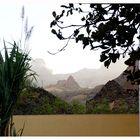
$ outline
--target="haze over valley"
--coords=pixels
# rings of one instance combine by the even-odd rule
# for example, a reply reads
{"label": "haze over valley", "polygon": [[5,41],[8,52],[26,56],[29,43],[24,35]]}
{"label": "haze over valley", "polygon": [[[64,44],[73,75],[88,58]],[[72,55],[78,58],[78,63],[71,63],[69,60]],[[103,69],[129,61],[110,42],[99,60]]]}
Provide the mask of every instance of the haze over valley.
{"label": "haze over valley", "polygon": [[[43,59],[37,58],[39,59],[36,59],[31,62],[32,68],[32,70],[36,72],[38,74],[37,78],[37,82],[35,82],[36,85],[42,87],[46,88],[45,87],[50,85],[51,84],[56,84],[58,80],[62,80],[67,79],[71,74],[77,82],[80,86],[80,87],[87,88],[92,88],[99,85],[104,84],[108,81],[113,79],[117,77],[125,70],[127,66],[125,64],[124,66],[124,61],[119,61],[114,64],[111,64],[109,68],[107,69],[102,63],[102,66],[98,69],[90,69],[84,68],[78,71],[73,73],[63,74],[53,74],[52,70],[47,67],[47,65]],[[66,67],[62,68],[65,69],[65,68]]]}
{"label": "haze over valley", "polygon": [[132,85],[130,81],[127,81],[127,78],[123,71],[127,69],[128,70],[132,70],[131,66],[127,68],[122,66],[122,62],[117,63],[116,65],[112,65],[111,69],[107,69],[103,66],[99,69],[83,69],[78,71],[78,72],[66,74],[55,74],[49,69],[47,67],[45,63],[42,59],[37,59],[32,62],[32,69],[37,72],[38,75],[36,85],[35,87],[29,87],[28,92],[22,95],[17,107],[15,114],[19,115],[20,114],[31,114],[29,115],[37,114],[35,115],[42,114],[83,114],[85,113],[90,114],[127,113],[138,113],[138,107],[139,103],[138,96],[138,85]]}
{"label": "haze over valley", "polygon": [[94,98],[99,91],[100,93],[100,91],[107,82],[116,78],[120,75],[122,74],[122,73],[126,68],[123,61],[120,61],[114,65],[114,64],[111,65],[108,70],[103,64],[99,69],[90,69],[84,68],[78,71],[73,73],[63,74],[53,74],[52,70],[48,69],[47,66],[43,60],[44,59],[36,59],[31,62],[32,68],[32,70],[36,72],[37,74],[37,81],[34,81],[36,86],[38,87],[42,87],[47,91],[51,92],[54,95],[58,97],[67,102],[71,102],[75,100],[76,100],[83,104],[86,104],[86,101]]}

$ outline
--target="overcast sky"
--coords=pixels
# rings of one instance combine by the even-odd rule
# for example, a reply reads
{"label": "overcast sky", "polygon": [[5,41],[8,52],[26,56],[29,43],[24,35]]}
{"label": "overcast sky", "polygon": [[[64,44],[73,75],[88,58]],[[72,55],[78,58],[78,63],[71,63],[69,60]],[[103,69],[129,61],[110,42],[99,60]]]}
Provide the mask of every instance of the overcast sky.
{"label": "overcast sky", "polygon": [[23,5],[25,8],[25,15],[28,16],[29,26],[34,26],[34,28],[32,36],[30,42],[30,47],[31,51],[30,54],[33,59],[37,58],[41,58],[45,60],[46,64],[49,69],[52,69],[53,73],[68,73],[78,71],[79,69],[86,68],[98,68],[102,65],[99,62],[99,53],[94,51],[90,51],[89,47],[83,51],[81,44],[75,44],[74,42],[70,42],[68,48],[64,51],[56,55],[51,55],[46,52],[48,51],[55,52],[59,49],[65,45],[65,43],[59,40],[51,33],[50,24],[53,18],[52,15],[52,11],[59,11],[60,9],[60,5],[65,3],[61,2],[63,1],[55,0],[4,0],[0,0],[0,41],[2,42],[3,38],[7,41],[17,40],[20,38],[21,28],[21,10]]}

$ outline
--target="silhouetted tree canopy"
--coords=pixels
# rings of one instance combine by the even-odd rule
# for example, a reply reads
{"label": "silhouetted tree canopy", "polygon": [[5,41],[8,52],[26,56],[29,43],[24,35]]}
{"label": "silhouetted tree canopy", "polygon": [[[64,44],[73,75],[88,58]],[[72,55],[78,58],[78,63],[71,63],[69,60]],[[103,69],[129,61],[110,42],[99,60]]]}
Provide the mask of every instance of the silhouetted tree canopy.
{"label": "silhouetted tree canopy", "polygon": [[[108,68],[111,62],[115,63],[120,57],[120,56],[125,57],[127,53],[130,57],[125,61],[125,65],[134,66],[136,61],[140,59],[140,35],[139,31],[140,27],[140,4],[73,4],[71,3],[67,5],[61,5],[62,11],[59,15],[54,11],[52,14],[54,18],[50,25],[52,33],[56,35],[60,40],[67,40],[66,45],[59,50],[61,51],[65,49],[71,39],[74,39],[76,43],[81,42],[84,50],[88,46],[90,46],[91,50],[101,49],[102,51],[100,55],[100,61],[105,63],[103,64]],[[140,73],[138,69],[136,73],[133,72],[129,78],[138,82],[139,84]],[[79,24],[75,24],[75,20],[71,20],[67,26],[65,23],[71,16],[80,17]],[[70,28],[68,37],[65,34],[68,30],[66,30]]]}

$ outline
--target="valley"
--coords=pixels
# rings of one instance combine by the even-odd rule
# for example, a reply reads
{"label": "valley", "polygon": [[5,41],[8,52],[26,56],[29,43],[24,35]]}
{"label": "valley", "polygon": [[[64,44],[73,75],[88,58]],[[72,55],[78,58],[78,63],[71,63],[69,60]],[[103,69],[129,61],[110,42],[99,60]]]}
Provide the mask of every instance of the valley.
{"label": "valley", "polygon": [[[61,79],[56,82],[57,83],[47,85],[43,87],[29,87],[29,89],[26,89],[22,95],[20,100],[15,111],[15,114],[20,115],[36,115],[43,114],[41,115],[50,114],[110,114],[114,114],[127,113],[125,114],[134,113],[132,114],[137,113],[139,112],[138,105],[139,107],[138,90],[138,86],[136,85],[132,85],[130,81],[127,80],[127,77],[123,71],[121,74],[113,79],[109,80],[103,84],[100,84],[96,86],[92,87],[82,87],[73,75],[68,75],[67,78]],[[132,69],[130,68],[126,68],[130,70]],[[95,79],[95,81],[99,81],[97,80]],[[89,80],[90,82],[90,77]]]}

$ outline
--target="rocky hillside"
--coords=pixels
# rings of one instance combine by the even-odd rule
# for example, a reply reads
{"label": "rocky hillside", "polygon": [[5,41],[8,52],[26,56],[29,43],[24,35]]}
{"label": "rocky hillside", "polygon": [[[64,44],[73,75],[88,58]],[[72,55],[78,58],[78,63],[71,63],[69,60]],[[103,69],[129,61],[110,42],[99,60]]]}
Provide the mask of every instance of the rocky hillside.
{"label": "rocky hillside", "polygon": [[[129,81],[128,80],[125,71],[113,80],[107,82],[102,88],[92,99],[87,101],[87,112],[90,113],[138,113],[139,111],[139,90],[138,85],[134,85]],[[125,70],[128,71],[133,71],[133,67],[129,67]],[[138,62],[136,62],[135,68],[137,71],[138,67]]]}
{"label": "rocky hillside", "polygon": [[16,108],[14,112],[15,115],[38,115],[55,114],[81,114],[86,113],[86,109],[85,105],[78,103],[80,102],[75,101],[71,103],[68,103],[61,99],[53,95],[49,92],[41,88],[35,88],[31,87],[28,89],[24,90],[16,106]]}
{"label": "rocky hillside", "polygon": [[31,87],[28,89],[24,90],[17,104],[16,109],[14,113],[14,114],[19,115],[25,115],[42,114],[68,114],[70,113],[69,108],[69,104],[59,98],[53,95],[49,92],[41,88],[35,88]]}
{"label": "rocky hillside", "polygon": [[61,88],[69,90],[76,90],[80,89],[80,87],[78,83],[77,83],[73,77],[74,76],[69,76],[67,80],[59,80],[55,86],[58,88]]}
{"label": "rocky hillside", "polygon": [[133,91],[129,92],[117,82],[114,80],[110,80],[112,81],[107,82],[100,91],[100,92],[96,94],[94,98],[88,101],[87,100],[86,106],[87,104],[87,112],[90,113],[124,113],[137,113],[138,111],[138,91]]}
{"label": "rocky hillside", "polygon": [[[130,91],[133,90],[138,90],[138,86],[133,84],[132,84],[130,80],[128,82],[127,76],[125,72],[124,72],[121,74],[116,78],[114,80],[118,83],[125,89]],[[127,71],[131,71],[132,72],[133,71],[133,67],[129,67],[125,70]],[[138,62],[136,62],[136,68],[135,68],[137,71],[138,67]]]}
{"label": "rocky hillside", "polygon": [[81,88],[78,83],[77,83],[73,77],[74,76],[70,76],[66,79],[68,80],[61,80],[57,81],[57,83],[56,84],[47,86],[46,89],[49,91],[68,91],[71,90],[69,91],[73,90],[76,91],[74,90],[79,90]]}
{"label": "rocky hillside", "polygon": [[112,102],[113,101],[117,98],[118,98],[123,95],[124,91],[124,90],[116,81],[112,80],[112,81],[107,82],[103,87],[99,93],[93,98],[96,100],[101,100],[106,97],[108,100]]}
{"label": "rocky hillside", "polygon": [[85,104],[87,100],[88,100],[94,97],[101,89],[103,85],[96,86],[95,88],[81,88],[74,78],[73,76],[70,76],[66,79],[68,80],[60,80],[54,85],[50,85],[45,88],[46,90],[50,92],[54,95],[69,103],[75,100],[81,102],[79,103]]}

